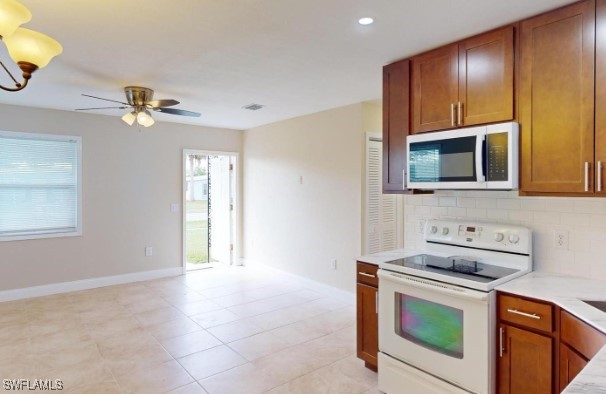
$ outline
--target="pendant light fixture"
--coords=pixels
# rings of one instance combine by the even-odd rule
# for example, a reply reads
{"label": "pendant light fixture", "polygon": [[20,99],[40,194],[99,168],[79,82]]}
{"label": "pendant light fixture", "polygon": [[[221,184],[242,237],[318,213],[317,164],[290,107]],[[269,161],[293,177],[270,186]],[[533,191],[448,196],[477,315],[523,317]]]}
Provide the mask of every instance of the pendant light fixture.
{"label": "pendant light fixture", "polygon": [[15,87],[6,87],[0,84],[0,89],[13,92],[23,90],[27,85],[33,72],[48,65],[52,58],[60,54],[64,48],[55,40],[41,33],[20,27],[23,24],[31,20],[32,16],[30,11],[25,7],[15,0],[0,0],[0,41],[4,42],[8,50],[9,55],[22,71],[23,82],[18,82],[5,65],[0,60],[0,65],[15,83]]}

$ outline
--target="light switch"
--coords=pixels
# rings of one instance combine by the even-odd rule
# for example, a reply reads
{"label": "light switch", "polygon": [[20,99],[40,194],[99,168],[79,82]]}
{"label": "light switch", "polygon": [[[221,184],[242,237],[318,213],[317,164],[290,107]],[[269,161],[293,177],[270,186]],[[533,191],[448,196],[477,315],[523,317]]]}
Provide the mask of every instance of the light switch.
{"label": "light switch", "polygon": [[175,212],[173,213],[179,212],[179,204],[177,203],[171,203],[170,208],[171,212]]}

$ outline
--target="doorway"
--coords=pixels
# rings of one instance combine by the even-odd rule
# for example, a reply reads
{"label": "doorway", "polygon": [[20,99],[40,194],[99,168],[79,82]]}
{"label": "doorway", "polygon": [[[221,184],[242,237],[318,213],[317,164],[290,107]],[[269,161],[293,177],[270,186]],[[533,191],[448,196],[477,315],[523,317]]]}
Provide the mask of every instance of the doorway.
{"label": "doorway", "polygon": [[183,179],[184,185],[183,198],[184,216],[183,241],[184,271],[188,271],[207,268],[220,264],[230,265],[234,263],[234,258],[236,235],[236,180],[237,154],[227,152],[213,152],[194,150],[184,150],[183,159]]}

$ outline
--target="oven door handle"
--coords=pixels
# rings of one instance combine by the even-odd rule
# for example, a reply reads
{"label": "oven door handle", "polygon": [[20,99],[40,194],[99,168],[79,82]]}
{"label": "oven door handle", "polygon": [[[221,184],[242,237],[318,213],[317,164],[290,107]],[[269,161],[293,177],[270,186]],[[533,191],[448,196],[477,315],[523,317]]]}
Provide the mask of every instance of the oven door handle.
{"label": "oven door handle", "polygon": [[[376,273],[380,280],[387,280],[402,285],[414,287],[422,289],[430,290],[437,293],[444,294],[460,298],[481,302],[487,302],[489,294],[482,292],[446,284],[430,280],[387,271],[381,269]],[[379,289],[383,288],[380,283]]]}

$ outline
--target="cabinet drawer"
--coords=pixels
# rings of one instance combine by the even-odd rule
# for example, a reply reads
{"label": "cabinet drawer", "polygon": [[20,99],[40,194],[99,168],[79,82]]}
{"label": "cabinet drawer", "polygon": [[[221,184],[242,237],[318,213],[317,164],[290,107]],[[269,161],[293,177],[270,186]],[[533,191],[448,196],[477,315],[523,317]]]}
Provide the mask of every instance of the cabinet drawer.
{"label": "cabinet drawer", "polygon": [[539,330],[546,332],[553,332],[553,306],[550,304],[524,299],[514,296],[499,294],[499,303],[498,316],[500,320]]}
{"label": "cabinet drawer", "polygon": [[567,344],[587,359],[591,359],[606,343],[606,336],[582,321],[565,311],[561,311],[561,340]]}
{"label": "cabinet drawer", "polygon": [[371,264],[359,262],[357,264],[357,282],[360,283],[366,284],[371,286],[378,287],[378,279],[377,274],[378,266]]}

